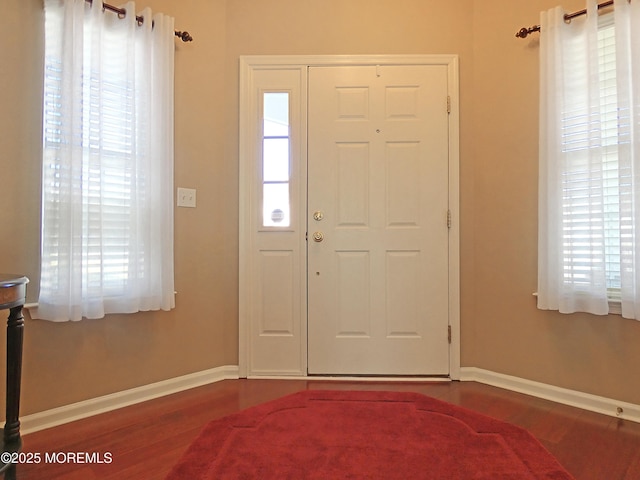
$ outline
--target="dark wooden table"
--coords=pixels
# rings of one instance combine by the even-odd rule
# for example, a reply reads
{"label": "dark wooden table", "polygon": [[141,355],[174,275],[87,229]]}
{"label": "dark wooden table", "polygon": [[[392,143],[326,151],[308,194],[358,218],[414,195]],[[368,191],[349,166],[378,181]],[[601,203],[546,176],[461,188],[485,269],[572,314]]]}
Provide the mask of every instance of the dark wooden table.
{"label": "dark wooden table", "polygon": [[[3,431],[0,452],[7,452],[14,453],[19,452],[21,445],[19,414],[23,341],[24,319],[22,313],[22,309],[25,302],[26,292],[26,285],[29,281],[25,276],[9,274],[0,274],[0,310],[10,309],[7,325],[6,368],[6,421]],[[11,457],[4,454],[0,462],[0,472],[8,469],[12,465],[11,461],[4,461]]]}

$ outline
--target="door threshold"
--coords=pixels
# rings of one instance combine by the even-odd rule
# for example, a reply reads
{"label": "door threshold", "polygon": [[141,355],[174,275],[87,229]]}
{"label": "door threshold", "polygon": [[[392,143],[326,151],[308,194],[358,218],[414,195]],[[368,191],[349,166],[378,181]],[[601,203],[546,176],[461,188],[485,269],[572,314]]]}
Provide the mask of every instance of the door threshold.
{"label": "door threshold", "polygon": [[312,380],[350,381],[371,382],[441,382],[445,381],[448,382],[452,380],[449,375],[383,375],[365,374],[361,375],[347,374],[308,374],[305,378]]}
{"label": "door threshold", "polygon": [[285,380],[328,381],[363,382],[396,382],[400,383],[405,382],[448,382],[453,381],[449,375],[355,375],[351,374],[347,375],[327,374],[310,374],[306,375],[250,375],[240,378],[246,378],[252,380]]}

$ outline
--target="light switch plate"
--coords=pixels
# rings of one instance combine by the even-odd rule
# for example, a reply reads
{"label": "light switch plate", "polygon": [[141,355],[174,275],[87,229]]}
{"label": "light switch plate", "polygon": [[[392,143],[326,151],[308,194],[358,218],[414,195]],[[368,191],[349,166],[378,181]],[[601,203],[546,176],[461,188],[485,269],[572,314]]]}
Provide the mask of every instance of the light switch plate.
{"label": "light switch plate", "polygon": [[185,207],[196,208],[196,190],[194,189],[178,187],[177,190],[177,207]]}

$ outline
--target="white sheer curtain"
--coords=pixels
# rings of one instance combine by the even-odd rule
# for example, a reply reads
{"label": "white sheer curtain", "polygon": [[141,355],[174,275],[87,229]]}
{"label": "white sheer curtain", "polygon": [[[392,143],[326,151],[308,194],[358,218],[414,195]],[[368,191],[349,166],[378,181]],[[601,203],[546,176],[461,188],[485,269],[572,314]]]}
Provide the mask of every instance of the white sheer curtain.
{"label": "white sheer curtain", "polygon": [[610,299],[621,299],[623,317],[639,318],[640,248],[634,234],[639,223],[639,182],[637,177],[639,156],[640,45],[638,33],[640,0],[615,0],[615,19],[598,16],[597,0],[587,0],[587,15],[565,22],[563,9],[556,7],[541,14],[539,239],[538,307],[568,313],[581,311],[596,314],[608,314]]}
{"label": "white sheer curtain", "polygon": [[617,75],[617,93],[619,113],[619,163],[624,166],[629,181],[623,182],[621,205],[621,230],[625,232],[621,244],[621,292],[622,316],[629,318],[640,319],[640,0],[616,0],[614,14]]}
{"label": "white sheer curtain", "polygon": [[148,8],[139,13],[145,20],[138,26],[134,2],[123,5],[127,13],[124,18],[102,9],[101,2],[88,3],[83,0],[45,0],[45,73],[43,122],[42,249],[40,292],[37,309],[30,310],[34,318],[59,321],[99,318],[109,313],[129,313],[174,308],[173,249],[173,92],[174,40],[173,18],[160,14],[153,15]]}

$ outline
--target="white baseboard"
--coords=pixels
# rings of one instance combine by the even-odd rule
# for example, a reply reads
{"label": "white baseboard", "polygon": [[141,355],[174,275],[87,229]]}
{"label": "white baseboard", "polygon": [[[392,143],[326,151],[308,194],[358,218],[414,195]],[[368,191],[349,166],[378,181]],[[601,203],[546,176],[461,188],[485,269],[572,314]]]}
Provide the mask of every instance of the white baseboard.
{"label": "white baseboard", "polygon": [[[190,374],[135,388],[25,416],[20,418],[22,436],[27,434],[138,403],[204,385],[227,379],[239,379],[239,366],[222,366],[215,368]],[[633,404],[590,394],[571,390],[473,367],[460,367],[460,381],[475,381],[590,411],[640,423],[640,405]],[[270,377],[281,379],[285,378],[311,380],[347,380],[343,377],[329,378],[320,377],[294,376],[292,377]],[[384,381],[399,380],[396,378],[374,378],[352,377],[350,381]],[[443,381],[441,377],[433,381]],[[426,381],[422,378],[413,380]],[[253,377],[264,379],[268,377]]]}
{"label": "white baseboard", "polygon": [[594,412],[640,423],[640,405],[633,404],[612,399],[550,385],[494,372],[473,367],[461,367],[460,377],[461,381],[474,381],[545,399]]}
{"label": "white baseboard", "polygon": [[113,410],[196,387],[227,379],[238,379],[238,366],[222,366],[215,368],[198,372],[123,391],[32,414],[20,418],[21,426],[21,434],[24,435],[48,428]]}

